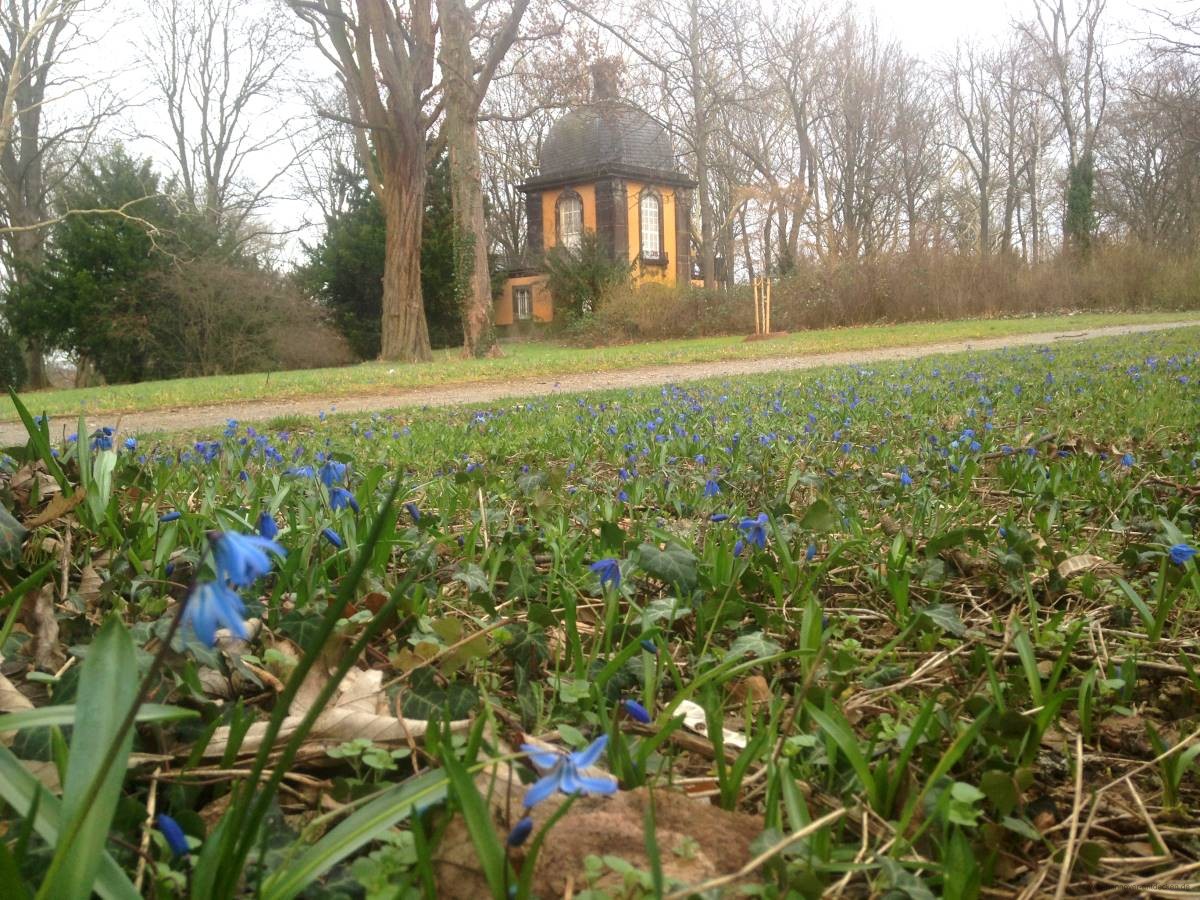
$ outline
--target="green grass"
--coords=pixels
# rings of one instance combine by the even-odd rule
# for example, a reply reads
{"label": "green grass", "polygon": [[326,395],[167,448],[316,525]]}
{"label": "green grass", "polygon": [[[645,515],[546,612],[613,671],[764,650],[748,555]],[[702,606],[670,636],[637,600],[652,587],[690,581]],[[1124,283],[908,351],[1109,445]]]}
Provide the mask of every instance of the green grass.
{"label": "green grass", "polygon": [[[524,378],[619,370],[647,366],[766,358],[928,344],[946,341],[974,340],[1049,331],[1190,320],[1197,314],[1180,313],[1106,314],[883,325],[802,332],[767,341],[748,343],[740,336],[679,340],[584,349],[547,342],[506,343],[504,358],[487,360],[462,360],[455,351],[438,351],[432,364],[369,363],[346,367],[210,377],[31,393],[21,397],[34,412],[61,415],[129,412],[263,400],[290,400],[309,397],[338,398],[357,395],[390,393],[455,384],[501,382]],[[0,421],[14,421],[17,415],[8,400],[0,400]]]}
{"label": "green grass", "polygon": [[[132,881],[148,808],[176,818],[200,849],[184,860],[153,837],[147,889],[159,898],[255,896],[507,896],[558,896],[562,889],[529,861],[540,837],[588,900],[658,897],[703,876],[679,874],[686,859],[746,845],[724,872],[768,847],[782,852],[751,874],[766,896],[1004,897],[1065,882],[1069,896],[1140,892],[1149,881],[1187,883],[1199,866],[1200,558],[1193,558],[1200,521],[1200,326],[1145,335],[520,401],[301,421],[287,432],[229,427],[202,441],[144,438],[134,450],[52,442],[47,428],[0,463],[0,503],[34,530],[26,539],[1,518],[0,554],[0,648],[12,686],[37,704],[0,725],[0,832],[10,880],[36,889],[54,852],[66,859],[76,848],[56,828],[107,744],[112,722],[137,704],[113,701],[143,677],[148,701],[179,708],[125,745],[84,832],[108,855],[108,877]],[[608,738],[598,763],[621,787],[611,799],[547,797],[531,811],[537,833],[515,853],[505,845],[529,795],[480,797],[473,772],[503,772],[527,735],[568,751]],[[326,708],[336,685],[353,668],[354,717],[319,744],[296,731],[277,755],[224,743],[290,709]],[[162,638],[183,609],[261,621],[245,645],[212,652],[186,623],[176,644]],[[287,555],[258,558],[229,535],[267,523]],[[66,771],[63,798],[41,793],[23,761],[51,759]],[[434,718],[475,724],[419,736],[394,729],[397,714],[424,725]],[[676,809],[671,840],[642,834]],[[47,648],[82,657],[82,664],[39,663]],[[685,702],[702,709],[703,732],[684,726]],[[46,493],[52,483],[78,503],[69,513]],[[247,789],[245,772],[275,772],[258,792]],[[169,754],[153,765],[125,765],[131,754]],[[539,774],[522,758],[513,776],[531,785]],[[35,805],[42,824],[26,839],[22,821]],[[238,600],[217,602],[226,578],[237,583]],[[49,476],[25,477],[36,454]]]}

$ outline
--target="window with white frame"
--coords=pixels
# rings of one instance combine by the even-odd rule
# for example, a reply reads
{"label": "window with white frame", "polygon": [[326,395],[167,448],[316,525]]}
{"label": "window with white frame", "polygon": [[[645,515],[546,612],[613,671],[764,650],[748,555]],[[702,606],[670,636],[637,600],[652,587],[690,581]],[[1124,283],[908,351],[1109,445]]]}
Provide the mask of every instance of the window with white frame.
{"label": "window with white frame", "polygon": [[513,297],[515,318],[519,321],[532,319],[532,290],[530,286],[516,286],[513,290]]}
{"label": "window with white frame", "polygon": [[558,235],[560,244],[570,250],[577,250],[581,247],[583,228],[583,211],[582,200],[578,195],[568,194],[561,197],[558,203]]}
{"label": "window with white frame", "polygon": [[650,192],[644,192],[640,200],[640,219],[641,251],[642,259],[650,261],[656,261],[662,259],[661,233],[662,218],[661,199],[657,194]]}

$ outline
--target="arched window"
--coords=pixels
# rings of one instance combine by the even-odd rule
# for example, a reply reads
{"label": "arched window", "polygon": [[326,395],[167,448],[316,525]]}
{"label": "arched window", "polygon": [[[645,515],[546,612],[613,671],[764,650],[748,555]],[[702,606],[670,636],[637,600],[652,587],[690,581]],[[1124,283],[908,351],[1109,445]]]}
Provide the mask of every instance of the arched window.
{"label": "arched window", "polygon": [[572,191],[562,193],[557,203],[557,223],[558,241],[561,246],[573,251],[577,251],[581,245],[583,231],[583,208],[581,196]]}
{"label": "arched window", "polygon": [[640,221],[640,243],[642,260],[648,262],[657,262],[663,260],[662,215],[662,199],[656,192],[646,191],[641,194],[639,203]]}

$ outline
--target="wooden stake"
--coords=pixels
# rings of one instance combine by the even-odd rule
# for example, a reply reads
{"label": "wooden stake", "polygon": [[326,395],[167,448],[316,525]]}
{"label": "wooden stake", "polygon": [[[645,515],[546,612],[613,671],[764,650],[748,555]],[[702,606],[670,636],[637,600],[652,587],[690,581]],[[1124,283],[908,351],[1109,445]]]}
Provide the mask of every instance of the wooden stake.
{"label": "wooden stake", "polygon": [[755,324],[755,335],[761,334],[760,327],[759,283],[759,279],[756,278],[752,280],[754,304]]}
{"label": "wooden stake", "polygon": [[769,335],[771,332],[771,292],[772,284],[770,280],[765,278],[765,309],[764,322],[765,334]]}

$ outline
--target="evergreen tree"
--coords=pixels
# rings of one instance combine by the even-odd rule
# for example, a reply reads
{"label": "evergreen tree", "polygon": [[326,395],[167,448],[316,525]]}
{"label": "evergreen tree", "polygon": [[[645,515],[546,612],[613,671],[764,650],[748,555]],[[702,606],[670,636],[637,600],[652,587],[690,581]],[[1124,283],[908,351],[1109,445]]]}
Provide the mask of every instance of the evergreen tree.
{"label": "evergreen tree", "polygon": [[[359,358],[372,359],[380,355],[381,341],[382,289],[386,240],[386,222],[378,200],[360,175],[345,173],[352,186],[347,211],[326,221],[326,233],[316,246],[306,247],[307,261],[297,274],[303,287],[331,311],[335,323]],[[447,165],[444,156],[432,167],[427,178],[421,254],[421,284],[430,341],[433,348],[456,346],[461,336],[459,311],[455,303],[453,222]]]}
{"label": "evergreen tree", "polygon": [[45,347],[83,355],[111,382],[135,381],[172,374],[173,363],[156,352],[155,334],[167,304],[158,278],[172,259],[162,243],[172,241],[178,217],[161,190],[160,180],[148,160],[136,160],[119,147],[83,167],[61,192],[57,204],[59,210],[116,209],[121,213],[69,214],[51,230],[45,261],[6,297],[5,313],[16,334],[41,341]]}
{"label": "evergreen tree", "polygon": [[556,314],[565,313],[567,318],[580,318],[595,312],[606,291],[628,281],[632,266],[627,262],[613,258],[594,231],[585,231],[582,235],[579,247],[573,250],[560,245],[552,248],[544,256],[544,264],[547,274],[547,286],[555,301]]}

